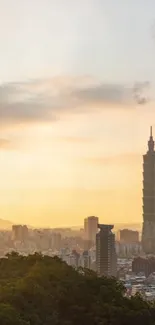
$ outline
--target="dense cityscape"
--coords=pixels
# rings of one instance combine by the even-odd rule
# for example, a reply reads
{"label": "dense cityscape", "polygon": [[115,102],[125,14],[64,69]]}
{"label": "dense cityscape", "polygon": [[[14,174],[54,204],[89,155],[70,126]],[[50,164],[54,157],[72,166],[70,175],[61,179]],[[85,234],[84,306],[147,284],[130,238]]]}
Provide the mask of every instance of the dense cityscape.
{"label": "dense cityscape", "polygon": [[13,225],[11,230],[0,231],[0,256],[3,257],[7,254],[15,251],[25,256],[38,252],[50,256],[57,256],[68,264],[76,269],[80,267],[90,269],[96,272],[100,276],[104,275],[109,277],[113,276],[122,281],[126,288],[126,295],[130,296],[134,295],[138,292],[142,294],[145,299],[150,300],[155,299],[155,238],[154,234],[155,224],[155,212],[154,208],[155,204],[154,190],[155,186],[155,173],[154,175],[155,159],[154,143],[151,126],[147,152],[143,157],[143,225],[142,236],[138,231],[130,229],[124,229],[114,232],[114,225],[100,224],[99,218],[95,216],[90,216],[84,219],[84,223],[81,229],[68,228],[48,229],[37,229],[29,228],[25,225]]}

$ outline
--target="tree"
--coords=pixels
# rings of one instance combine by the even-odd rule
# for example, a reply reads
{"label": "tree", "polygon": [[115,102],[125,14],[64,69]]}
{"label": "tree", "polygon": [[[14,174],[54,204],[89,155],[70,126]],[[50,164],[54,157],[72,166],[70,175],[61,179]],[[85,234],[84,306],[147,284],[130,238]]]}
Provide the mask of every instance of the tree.
{"label": "tree", "polygon": [[96,273],[86,269],[75,270],[57,257],[42,256],[41,254],[28,255],[27,257],[12,253],[5,258],[0,260],[0,270],[1,274],[0,281],[0,325],[88,325],[135,325],[139,322],[143,325],[153,325],[155,318],[155,304],[144,301],[140,296],[136,296],[129,299],[124,296],[124,288],[120,282],[113,278],[97,277]]}

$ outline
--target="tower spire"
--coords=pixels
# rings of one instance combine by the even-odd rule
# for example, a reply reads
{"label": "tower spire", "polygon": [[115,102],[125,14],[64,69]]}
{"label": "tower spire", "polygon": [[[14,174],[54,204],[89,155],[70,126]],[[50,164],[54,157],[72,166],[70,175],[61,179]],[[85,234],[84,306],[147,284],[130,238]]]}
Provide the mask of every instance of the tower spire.
{"label": "tower spire", "polygon": [[152,152],[150,153],[154,152],[154,143],[152,131],[152,126],[150,126],[150,137],[148,143],[148,152]]}
{"label": "tower spire", "polygon": [[152,138],[152,126],[150,126],[150,138]]}

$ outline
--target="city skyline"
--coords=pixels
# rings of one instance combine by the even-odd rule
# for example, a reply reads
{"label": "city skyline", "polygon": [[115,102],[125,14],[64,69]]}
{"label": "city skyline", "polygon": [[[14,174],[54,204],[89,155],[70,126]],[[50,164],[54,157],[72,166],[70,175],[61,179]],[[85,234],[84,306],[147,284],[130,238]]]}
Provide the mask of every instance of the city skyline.
{"label": "city skyline", "polygon": [[120,0],[115,1],[97,0],[69,1],[64,6],[63,1],[19,1],[15,0],[13,5],[7,0],[0,0],[1,40],[0,48],[1,54],[0,68],[1,72],[0,101],[0,217],[18,223],[40,226],[74,226],[82,224],[85,217],[92,215],[99,217],[101,223],[133,223],[142,222],[142,156],[146,149],[150,124],[155,130],[154,92],[155,88],[154,57],[155,46],[154,37],[154,14],[155,5],[153,1],[127,1],[128,5],[124,5]]}

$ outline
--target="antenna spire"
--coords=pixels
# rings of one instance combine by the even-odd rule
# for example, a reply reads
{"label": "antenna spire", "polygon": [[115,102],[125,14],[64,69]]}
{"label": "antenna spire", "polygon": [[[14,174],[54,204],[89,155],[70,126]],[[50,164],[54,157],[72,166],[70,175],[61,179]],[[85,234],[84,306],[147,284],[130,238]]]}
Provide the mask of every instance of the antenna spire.
{"label": "antenna spire", "polygon": [[153,153],[154,151],[154,143],[152,131],[152,125],[150,128],[150,137],[148,143],[148,152]]}
{"label": "antenna spire", "polygon": [[150,136],[152,139],[152,126],[150,126]]}

